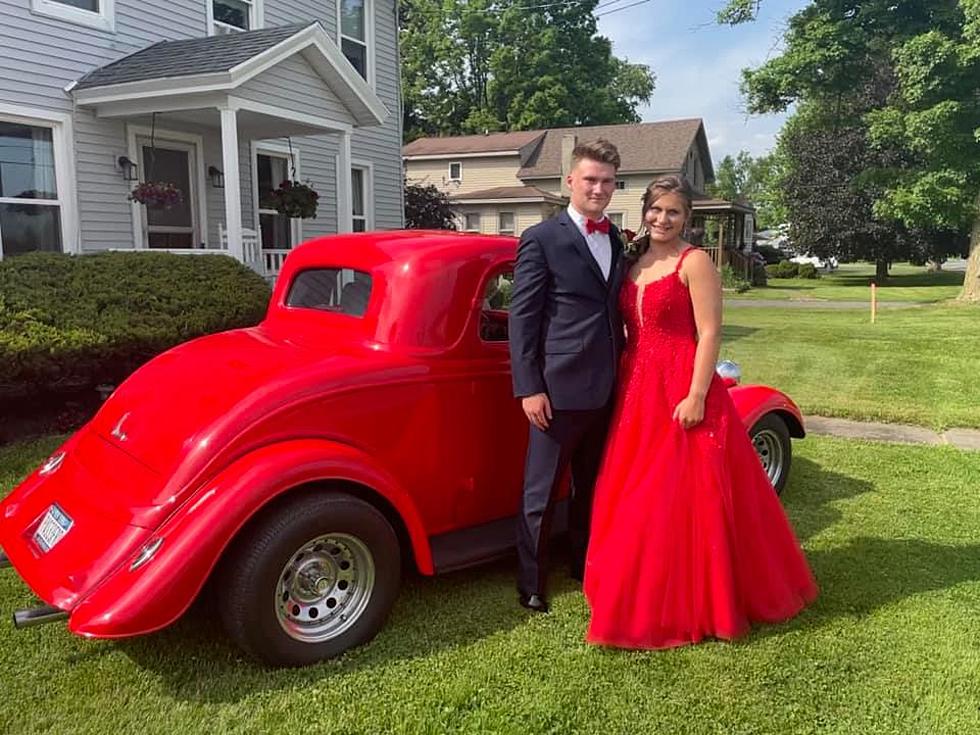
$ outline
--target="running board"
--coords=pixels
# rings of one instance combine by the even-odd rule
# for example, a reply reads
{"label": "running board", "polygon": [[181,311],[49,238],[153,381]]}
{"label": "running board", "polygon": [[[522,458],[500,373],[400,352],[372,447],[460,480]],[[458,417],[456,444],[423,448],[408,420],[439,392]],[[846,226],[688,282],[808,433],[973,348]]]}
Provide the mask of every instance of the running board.
{"label": "running board", "polygon": [[15,611],[13,615],[13,620],[15,628],[22,629],[67,619],[70,614],[66,611],[51,605],[43,605],[41,606]]}

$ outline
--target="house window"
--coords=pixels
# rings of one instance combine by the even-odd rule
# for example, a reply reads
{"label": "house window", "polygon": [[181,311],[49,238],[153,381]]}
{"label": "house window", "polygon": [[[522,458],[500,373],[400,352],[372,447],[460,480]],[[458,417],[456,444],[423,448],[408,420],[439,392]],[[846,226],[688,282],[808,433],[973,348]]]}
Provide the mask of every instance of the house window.
{"label": "house window", "polygon": [[372,228],[370,220],[371,170],[366,166],[352,166],[351,173],[352,232],[365,232]]}
{"label": "house window", "polygon": [[114,17],[113,6],[114,0],[31,0],[31,9],[33,13],[55,18],[76,24],[108,31],[114,31]]}
{"label": "house window", "polygon": [[0,257],[35,251],[62,252],[61,207],[56,174],[54,128],[44,127],[0,120]]}
{"label": "house window", "polygon": [[288,216],[278,213],[270,203],[270,194],[284,181],[290,179],[288,154],[283,155],[269,152],[256,153],[255,164],[259,227],[261,235],[261,245],[263,249],[281,250],[293,247],[293,221]]}
{"label": "house window", "polygon": [[476,212],[470,212],[463,215],[464,223],[464,230],[470,232],[480,232],[480,214]]}
{"label": "house window", "polygon": [[626,181],[624,180],[617,180],[615,186],[616,190],[626,190],[627,186],[626,185]]}
{"label": "house window", "polygon": [[515,221],[514,213],[510,212],[500,212],[498,216],[498,233],[504,235],[513,235],[515,231],[514,219]]}
{"label": "house window", "polygon": [[607,212],[606,215],[614,226],[618,229],[622,229],[624,225],[624,213],[620,212]]}
{"label": "house window", "polygon": [[448,181],[453,182],[461,182],[462,178],[462,162],[453,162],[449,164]]}
{"label": "house window", "polygon": [[365,79],[370,81],[373,70],[369,61],[370,13],[370,0],[339,0],[341,49],[343,53],[358,73]]}
{"label": "house window", "polygon": [[210,35],[220,35],[262,28],[262,0],[208,0],[209,13],[208,18],[209,26],[208,30]]}

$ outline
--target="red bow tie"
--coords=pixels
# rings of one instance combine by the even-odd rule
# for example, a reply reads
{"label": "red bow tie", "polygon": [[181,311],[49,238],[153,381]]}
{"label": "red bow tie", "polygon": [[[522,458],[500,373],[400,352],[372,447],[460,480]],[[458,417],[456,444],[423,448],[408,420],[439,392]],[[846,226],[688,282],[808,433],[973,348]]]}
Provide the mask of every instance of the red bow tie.
{"label": "red bow tie", "polygon": [[591,219],[586,219],[586,230],[587,234],[591,234],[594,232],[599,232],[604,234],[608,234],[610,229],[610,220],[604,217],[603,219],[597,222]]}

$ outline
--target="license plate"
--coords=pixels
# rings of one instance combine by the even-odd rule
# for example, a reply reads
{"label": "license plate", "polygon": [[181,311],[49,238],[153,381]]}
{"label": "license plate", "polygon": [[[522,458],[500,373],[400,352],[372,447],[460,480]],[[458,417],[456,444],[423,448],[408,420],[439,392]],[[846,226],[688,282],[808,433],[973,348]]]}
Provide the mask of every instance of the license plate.
{"label": "license plate", "polygon": [[57,544],[66,535],[73,525],[73,520],[56,505],[52,505],[48,510],[33,536],[35,542],[43,552],[47,552]]}

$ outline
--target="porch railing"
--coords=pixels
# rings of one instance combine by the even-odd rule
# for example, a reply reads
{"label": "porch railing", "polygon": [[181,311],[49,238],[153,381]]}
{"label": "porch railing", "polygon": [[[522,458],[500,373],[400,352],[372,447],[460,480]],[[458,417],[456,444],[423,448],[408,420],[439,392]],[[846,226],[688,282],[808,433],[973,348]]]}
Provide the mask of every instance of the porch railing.
{"label": "porch railing", "polygon": [[277,277],[287,256],[290,252],[290,249],[263,249],[264,265],[266,275],[270,277]]}

